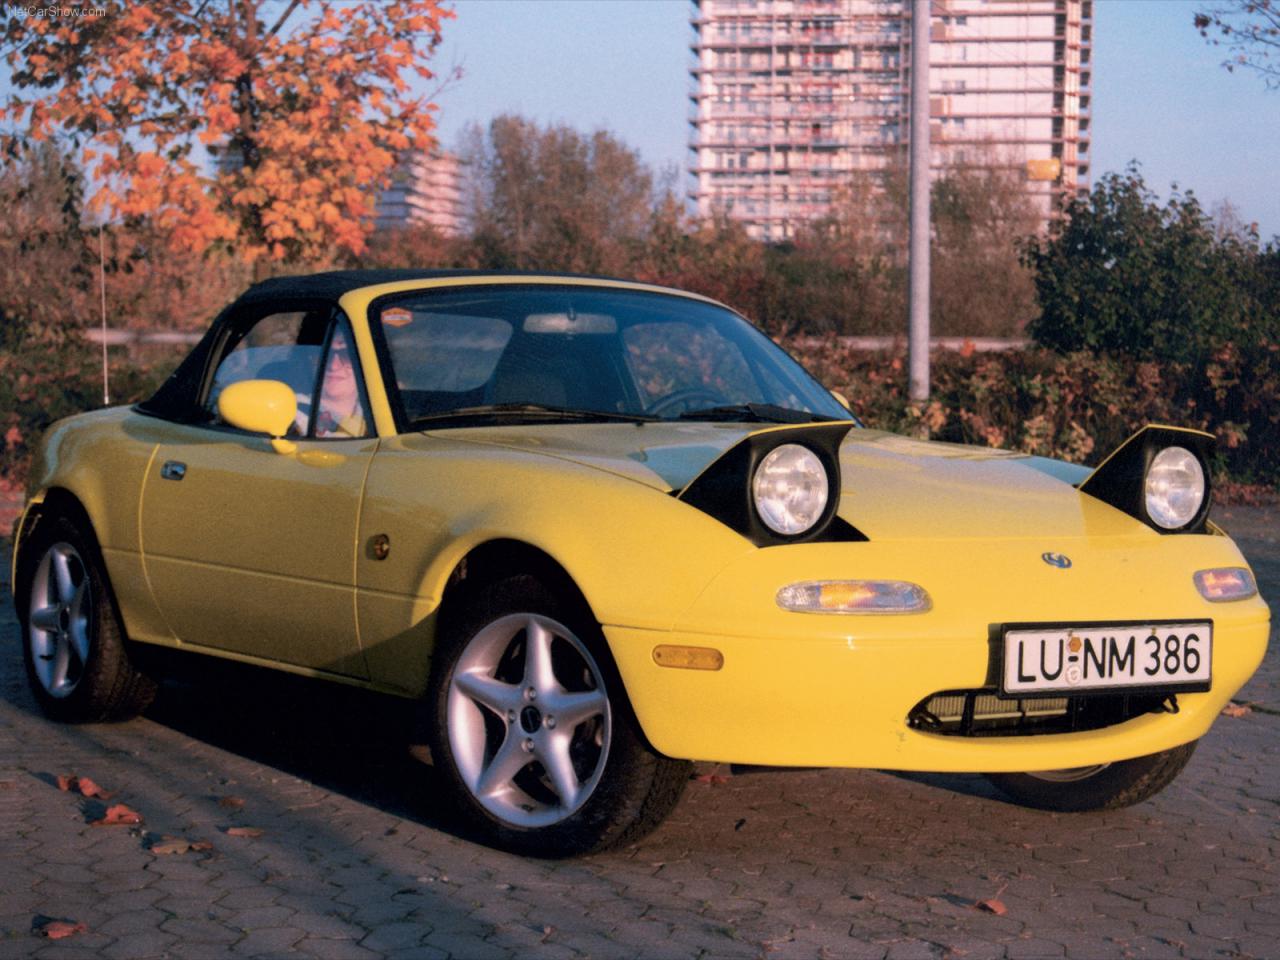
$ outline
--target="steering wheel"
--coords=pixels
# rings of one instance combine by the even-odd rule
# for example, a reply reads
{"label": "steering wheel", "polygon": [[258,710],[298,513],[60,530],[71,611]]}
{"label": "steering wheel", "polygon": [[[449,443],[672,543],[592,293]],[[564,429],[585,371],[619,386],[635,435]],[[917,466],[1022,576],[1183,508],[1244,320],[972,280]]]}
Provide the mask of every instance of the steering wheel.
{"label": "steering wheel", "polygon": [[691,387],[677,390],[659,399],[646,408],[645,413],[650,415],[659,416],[664,412],[672,408],[683,406],[684,409],[698,409],[702,407],[724,405],[729,402],[723,395],[707,387]]}

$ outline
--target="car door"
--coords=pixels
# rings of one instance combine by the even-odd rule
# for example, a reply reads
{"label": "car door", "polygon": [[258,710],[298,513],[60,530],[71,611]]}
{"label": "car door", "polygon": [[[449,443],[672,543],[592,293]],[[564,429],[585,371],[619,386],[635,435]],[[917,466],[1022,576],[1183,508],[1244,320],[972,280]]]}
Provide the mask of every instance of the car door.
{"label": "car door", "polygon": [[[362,679],[367,675],[356,632],[354,592],[356,526],[365,475],[378,442],[366,425],[371,424],[347,320],[330,308],[257,310],[264,315],[234,320],[202,402],[208,422],[176,425],[156,451],[144,482],[140,524],[145,569],[155,600],[170,628],[181,644]],[[227,384],[246,379],[278,379],[291,385],[300,400],[292,453],[276,452],[269,438],[238,431],[216,418],[217,395]],[[355,403],[352,410],[333,411],[336,395],[349,393],[354,382]],[[345,361],[355,372],[339,370]]]}

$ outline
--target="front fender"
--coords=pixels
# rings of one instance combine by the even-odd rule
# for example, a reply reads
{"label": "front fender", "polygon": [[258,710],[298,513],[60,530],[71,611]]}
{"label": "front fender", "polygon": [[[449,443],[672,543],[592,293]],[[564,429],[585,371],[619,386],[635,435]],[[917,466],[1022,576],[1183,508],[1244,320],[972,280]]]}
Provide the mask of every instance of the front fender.
{"label": "front fender", "polygon": [[[361,642],[373,676],[412,692],[424,689],[428,658],[420,653],[434,643],[434,619],[453,571],[471,550],[493,540],[516,540],[542,551],[556,561],[578,586],[600,624],[669,630],[724,567],[757,548],[723,524],[670,495],[610,473],[568,461],[437,436],[385,440],[369,472],[360,523],[357,580]],[[365,547],[380,535],[390,538],[390,552],[380,561]]]}

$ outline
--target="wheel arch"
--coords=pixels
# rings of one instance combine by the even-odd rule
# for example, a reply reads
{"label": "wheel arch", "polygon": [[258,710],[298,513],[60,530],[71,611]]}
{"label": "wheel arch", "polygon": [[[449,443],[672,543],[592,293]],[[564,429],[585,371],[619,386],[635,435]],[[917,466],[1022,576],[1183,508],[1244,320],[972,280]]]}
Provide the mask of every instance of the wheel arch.
{"label": "wheel arch", "polygon": [[[519,539],[493,538],[475,545],[456,566],[439,609],[441,626],[456,616],[456,631],[446,635],[439,659],[434,664],[420,730],[429,744],[446,793],[452,794],[463,823],[502,848],[543,857],[560,857],[588,852],[636,839],[654,828],[676,803],[689,777],[689,763],[656,752],[636,717],[603,631],[590,638],[581,633],[585,625],[566,618],[567,613],[594,618],[586,599],[566,569],[548,553]],[[586,740],[604,744],[585,768],[574,767],[569,776],[586,792],[561,819],[514,823],[508,818],[515,808],[489,804],[480,790],[484,762],[477,765],[475,736],[484,736],[492,747],[494,734],[488,721],[481,726],[457,715],[453,672],[479,637],[483,656],[504,657],[509,654],[494,653],[490,627],[501,624],[498,651],[516,641],[509,630],[524,630],[531,613],[545,614],[575,635],[612,705],[612,725],[599,728],[610,740]],[[556,748],[554,740],[543,740],[541,717],[535,709],[535,725],[517,726],[498,735],[499,756],[521,738],[530,760],[548,761],[538,750],[551,750],[551,756],[573,757],[572,747]],[[521,810],[554,814],[564,776],[550,775],[551,806],[534,809],[548,799],[537,791]],[[533,683],[524,692],[525,711],[530,710],[542,680],[526,672],[511,690]],[[508,701],[485,701],[488,710],[506,714],[508,725],[517,721]],[[554,708],[555,681],[536,702]],[[500,775],[521,790],[528,787],[509,769]],[[480,662],[487,671],[495,662],[470,660],[466,668],[469,673]],[[512,678],[495,679],[488,683],[512,683]],[[610,705],[596,708],[610,717]],[[550,717],[545,729],[555,728]],[[513,629],[507,621],[520,620]],[[453,733],[462,728],[460,741]],[[463,701],[472,695],[464,689]]]}
{"label": "wheel arch", "polygon": [[439,622],[442,629],[456,613],[467,593],[512,576],[529,575],[579,608],[582,613],[599,622],[583,591],[568,571],[558,560],[541,548],[515,538],[493,538],[472,546],[454,565],[447,578],[440,605]]}
{"label": "wheel arch", "polygon": [[[515,538],[493,538],[473,546],[454,566],[444,590],[436,622],[437,634],[449,628],[450,619],[461,612],[468,596],[487,585],[515,576],[527,575],[535,579],[599,629],[602,625],[588,598],[573,576],[556,558],[541,548]],[[599,641],[609,662],[600,664],[610,679],[621,689],[628,715],[633,719],[642,738],[653,749],[646,732],[635,715],[631,692],[618,665],[618,660],[604,631],[600,629]]]}

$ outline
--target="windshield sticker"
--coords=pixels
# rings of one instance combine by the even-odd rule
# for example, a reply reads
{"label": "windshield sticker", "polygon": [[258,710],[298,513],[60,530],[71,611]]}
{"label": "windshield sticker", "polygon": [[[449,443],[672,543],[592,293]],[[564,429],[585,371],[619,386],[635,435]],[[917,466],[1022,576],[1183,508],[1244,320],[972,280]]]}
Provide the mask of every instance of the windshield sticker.
{"label": "windshield sticker", "polygon": [[408,325],[413,321],[412,311],[402,308],[390,308],[382,311],[381,318],[383,324],[389,326],[397,328],[403,327]]}

